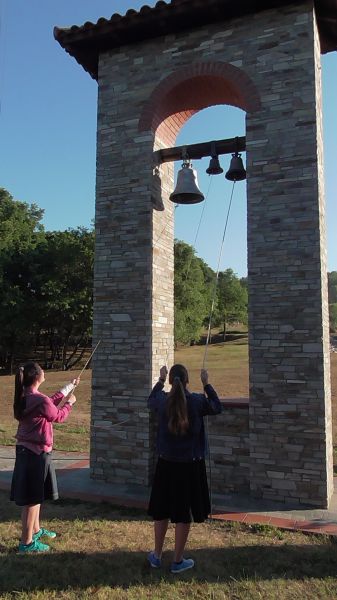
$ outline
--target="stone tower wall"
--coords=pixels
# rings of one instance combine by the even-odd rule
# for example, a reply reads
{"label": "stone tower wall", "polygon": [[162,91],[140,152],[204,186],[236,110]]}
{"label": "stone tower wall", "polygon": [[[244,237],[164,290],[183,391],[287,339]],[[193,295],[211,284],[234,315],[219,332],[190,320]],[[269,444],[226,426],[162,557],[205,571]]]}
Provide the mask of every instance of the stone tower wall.
{"label": "stone tower wall", "polygon": [[[311,1],[205,27],[128,46],[100,55],[99,78],[96,224],[97,232],[94,295],[94,338],[103,340],[94,358],[91,457],[92,476],[122,484],[149,485],[153,463],[153,426],[145,401],[162,363],[173,363],[173,205],[167,198],[173,186],[173,164],[161,165],[163,212],[158,210],[158,181],[154,195],[152,151],[173,143],[178,130],[193,112],[193,96],[186,105],[186,89],[197,87],[188,74],[193,65],[220,62],[236,68],[211,80],[199,80],[204,93],[198,95],[197,109],[226,101],[247,110],[248,256],[250,335],[250,416],[249,461],[251,493],[262,497],[326,505],[332,491],[332,459],[324,209],[321,120],[320,55],[316,25]],[[179,106],[179,95],[162,86],[157,106],[150,105],[157,86],[185,68],[187,85],[179,84],[185,95]],[[139,130],[144,114],[152,109],[157,129]],[[260,106],[249,104],[252,85],[258,92]],[[212,84],[222,93],[211,93]],[[217,426],[217,449],[220,432]]]}

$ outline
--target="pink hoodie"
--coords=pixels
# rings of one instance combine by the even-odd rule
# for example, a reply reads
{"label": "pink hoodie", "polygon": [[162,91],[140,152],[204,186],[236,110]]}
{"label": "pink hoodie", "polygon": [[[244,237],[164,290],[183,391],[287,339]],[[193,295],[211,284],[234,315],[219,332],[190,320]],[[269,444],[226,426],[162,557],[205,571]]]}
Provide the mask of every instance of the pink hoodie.
{"label": "pink hoodie", "polygon": [[58,423],[64,422],[67,418],[71,410],[71,405],[67,403],[61,408],[56,408],[62,399],[72,390],[74,386],[70,384],[60,391],[49,397],[37,391],[33,392],[28,390],[25,394],[26,406],[22,418],[20,419],[16,436],[18,445],[23,445],[37,454],[44,452],[51,452],[53,444],[53,422]]}

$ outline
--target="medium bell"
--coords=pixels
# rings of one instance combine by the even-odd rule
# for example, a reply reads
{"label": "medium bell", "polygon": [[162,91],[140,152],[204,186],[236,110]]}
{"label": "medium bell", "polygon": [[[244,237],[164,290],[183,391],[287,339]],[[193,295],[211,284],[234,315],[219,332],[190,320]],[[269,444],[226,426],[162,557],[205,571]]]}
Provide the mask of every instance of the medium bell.
{"label": "medium bell", "polygon": [[220,165],[218,156],[212,156],[210,162],[209,166],[206,171],[207,174],[212,175],[217,175],[223,173],[223,170],[221,166]]}
{"label": "medium bell", "polygon": [[231,160],[229,169],[225,175],[226,179],[233,181],[241,181],[246,179],[246,172],[244,168],[242,159],[240,154],[237,152],[234,154],[232,154],[232,158]]}
{"label": "medium bell", "polygon": [[175,190],[170,196],[171,201],[178,204],[193,204],[202,202],[204,200],[204,196],[198,188],[197,173],[188,161],[184,160],[182,167],[179,171],[177,177],[177,182]]}

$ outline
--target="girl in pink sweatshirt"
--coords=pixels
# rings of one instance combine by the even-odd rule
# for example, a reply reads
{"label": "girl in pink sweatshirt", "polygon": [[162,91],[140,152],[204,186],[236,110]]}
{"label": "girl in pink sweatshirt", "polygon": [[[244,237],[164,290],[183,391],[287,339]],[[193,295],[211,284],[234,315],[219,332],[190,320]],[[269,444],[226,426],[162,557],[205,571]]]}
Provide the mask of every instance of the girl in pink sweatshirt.
{"label": "girl in pink sweatshirt", "polygon": [[[20,367],[16,375],[14,401],[14,416],[19,422],[17,433],[16,458],[12,481],[11,498],[17,505],[22,507],[22,533],[19,549],[19,553],[34,552],[40,552],[49,550],[49,545],[41,543],[40,537],[45,536],[51,538],[56,537],[56,533],[40,527],[39,520],[41,503],[45,500],[50,499],[57,500],[58,494],[56,476],[51,456],[53,441],[53,422],[60,423],[66,420],[76,400],[75,396],[71,393],[75,386],[79,383],[79,379],[75,379],[50,398],[39,391],[39,387],[45,379],[43,369],[35,362],[29,362],[24,367]],[[66,403],[59,404],[67,396]]]}

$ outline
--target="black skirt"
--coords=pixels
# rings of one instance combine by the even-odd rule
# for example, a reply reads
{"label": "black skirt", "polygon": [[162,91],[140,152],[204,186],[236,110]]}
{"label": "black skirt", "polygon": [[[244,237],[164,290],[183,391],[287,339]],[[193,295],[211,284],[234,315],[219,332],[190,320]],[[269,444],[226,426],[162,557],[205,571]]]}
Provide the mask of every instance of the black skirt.
{"label": "black skirt", "polygon": [[43,452],[39,455],[35,453],[23,446],[17,444],[16,449],[16,460],[12,480],[10,500],[14,501],[19,506],[23,506],[40,504],[47,500],[58,500],[58,491],[55,470],[52,461],[51,453]]}
{"label": "black skirt", "polygon": [[175,523],[205,522],[211,510],[210,503],[205,462],[203,459],[190,462],[173,462],[159,457],[156,469],[149,504],[148,513],[155,520],[161,520],[168,519]]}

